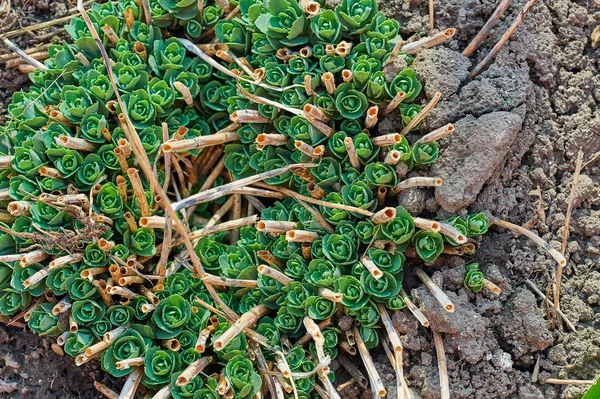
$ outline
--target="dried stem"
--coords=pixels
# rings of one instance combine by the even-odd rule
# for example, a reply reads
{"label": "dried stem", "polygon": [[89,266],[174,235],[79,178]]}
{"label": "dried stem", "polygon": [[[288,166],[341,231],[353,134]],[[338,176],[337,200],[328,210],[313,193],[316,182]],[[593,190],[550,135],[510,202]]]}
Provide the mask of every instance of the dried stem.
{"label": "dried stem", "polygon": [[442,336],[438,331],[432,330],[438,361],[438,366],[440,378],[441,394],[441,399],[450,399],[450,395],[449,382],[447,371],[447,364],[446,357],[444,349]]}
{"label": "dried stem", "polygon": [[566,260],[564,256],[557,250],[551,247],[550,244],[545,241],[540,237],[531,231],[519,226],[503,220],[492,217],[490,220],[492,223],[516,232],[517,233],[523,235],[531,240],[547,252],[557,261],[559,265],[566,266]]}
{"label": "dried stem", "polygon": [[3,42],[13,51],[25,62],[30,65],[42,71],[47,71],[48,67],[22,50],[17,46],[10,40],[4,36]]}
{"label": "dried stem", "polygon": [[207,227],[194,231],[189,234],[190,239],[194,241],[206,236],[220,232],[229,230],[238,229],[241,227],[247,226],[255,224],[258,219],[258,215],[254,215],[247,217],[233,220],[218,224],[207,228]]}
{"label": "dried stem", "polygon": [[441,92],[436,92],[433,97],[428,104],[424,107],[422,109],[407,125],[401,132],[400,135],[405,135],[409,132],[421,122],[429,113],[435,106],[439,100],[441,96]]}
{"label": "dried stem", "polygon": [[581,380],[563,379],[559,379],[549,378],[544,381],[548,384],[561,385],[594,385],[596,382],[596,380]]}
{"label": "dried stem", "polygon": [[427,327],[429,327],[430,323],[426,317],[407,295],[403,288],[402,288],[400,292],[400,294],[402,298],[406,304],[411,313],[418,319],[422,326]]}
{"label": "dried stem", "polygon": [[95,389],[101,394],[108,399],[118,399],[119,395],[111,389],[105,385],[95,380],[94,385]]}
{"label": "dried stem", "polygon": [[295,281],[293,279],[289,277],[277,270],[270,267],[266,265],[260,265],[257,269],[258,273],[268,276],[278,281],[284,285],[287,285],[293,281]]}
{"label": "dried stem", "polygon": [[215,362],[215,356],[206,356],[208,357],[203,357],[190,364],[180,375],[177,379],[176,385],[181,387],[186,385],[195,377],[206,367]]}
{"label": "dried stem", "polygon": [[[547,297],[533,282],[526,278],[525,282],[537,295],[545,301],[548,306],[553,307],[552,303]],[[553,309],[563,320],[572,331],[577,331],[575,326],[560,309]]]}
{"label": "dried stem", "polygon": [[399,91],[394,97],[391,102],[387,105],[383,112],[384,116],[389,114],[391,112],[398,107],[399,104],[403,101],[406,96],[406,93],[402,91]]}
{"label": "dried stem", "polygon": [[202,202],[213,201],[229,193],[234,189],[247,186],[254,183],[280,175],[298,167],[310,167],[317,166],[314,164],[307,163],[303,164],[293,164],[280,168],[275,169],[242,179],[202,192],[193,195],[172,204],[173,209],[176,211],[189,207]]}
{"label": "dried stem", "polygon": [[414,219],[415,226],[420,229],[432,232],[438,232],[441,230],[441,226],[440,222],[436,221],[432,221],[427,219],[416,217]]}
{"label": "dried stem", "polygon": [[417,41],[406,44],[402,47],[402,52],[412,55],[418,52],[423,49],[432,47],[443,43],[449,41],[453,37],[457,29],[451,28],[445,30],[431,36],[423,38]]}
{"label": "dried stem", "polygon": [[471,74],[471,78],[475,77],[495,56],[516,30],[522,21],[525,17],[530,8],[534,5],[536,0],[528,0],[524,7],[518,15],[515,20],[504,34],[500,40],[492,49],[480,63],[475,67]]}
{"label": "dried stem", "polygon": [[127,379],[124,384],[121,393],[120,391],[119,399],[133,399],[139,385],[144,374],[144,367],[136,367],[132,373],[128,375]]}
{"label": "dried stem", "polygon": [[490,291],[494,294],[498,296],[502,293],[502,291],[499,287],[489,280],[484,278],[483,280],[484,288],[488,289]]}
{"label": "dried stem", "polygon": [[201,279],[205,281],[212,285],[232,287],[245,287],[254,288],[258,286],[256,280],[250,280],[234,279],[217,276],[206,273]]}
{"label": "dried stem", "polygon": [[453,133],[455,130],[454,124],[448,123],[450,124],[445,125],[421,137],[415,144],[421,145],[422,144],[434,142],[442,139]]}
{"label": "dried stem", "polygon": [[240,316],[238,320],[216,340],[213,344],[215,351],[219,351],[226,347],[228,343],[246,328],[252,325],[261,317],[262,317],[270,311],[265,305],[258,305]]}
{"label": "dried stem", "polygon": [[451,313],[454,312],[455,308],[451,301],[448,297],[431,279],[420,267],[415,267],[415,272],[421,281],[422,281],[432,294],[444,308],[446,311]]}
{"label": "dried stem", "polygon": [[353,326],[352,329],[354,333],[358,350],[361,357],[365,366],[372,387],[379,397],[384,397],[387,392],[379,374],[376,369],[372,358],[356,326]]}
{"label": "dried stem", "polygon": [[510,4],[510,0],[501,0],[494,12],[480,31],[464,50],[463,49],[462,55],[468,57],[472,55],[474,51],[478,48],[488,35],[492,28],[495,26]]}
{"label": "dried stem", "polygon": [[[563,231],[561,254],[564,256],[566,252],[569,233],[571,219],[574,200],[576,195],[579,178],[583,164],[583,151],[579,150],[577,158],[575,171],[572,179],[571,190],[570,192]],[[557,268],[555,285],[554,290],[554,309],[560,309],[560,292],[563,269],[563,265],[559,263]]]}
{"label": "dried stem", "polygon": [[344,144],[348,153],[349,159],[350,162],[352,167],[358,170],[360,170],[360,165],[358,157],[355,146],[351,137],[346,137],[344,140]]}

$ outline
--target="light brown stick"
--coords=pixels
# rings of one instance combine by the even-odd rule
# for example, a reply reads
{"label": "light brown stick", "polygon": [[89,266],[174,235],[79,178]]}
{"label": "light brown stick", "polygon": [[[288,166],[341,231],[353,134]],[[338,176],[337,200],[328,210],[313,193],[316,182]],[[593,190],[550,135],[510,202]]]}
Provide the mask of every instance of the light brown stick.
{"label": "light brown stick", "polygon": [[442,335],[436,331],[432,330],[438,361],[438,366],[440,378],[441,394],[441,399],[450,399],[449,381],[447,371],[447,363],[443,343]]}
{"label": "light brown stick", "polygon": [[495,56],[516,30],[525,17],[527,13],[534,4],[536,0],[528,0],[524,7],[518,15],[515,20],[499,41],[486,56],[474,69],[471,74],[471,78],[475,77]]}
{"label": "light brown stick", "polygon": [[[572,179],[571,190],[570,192],[563,231],[561,254],[564,256],[566,252],[569,233],[571,219],[574,200],[576,195],[579,178],[583,164],[583,151],[579,150],[577,158],[575,171]],[[555,285],[554,290],[554,309],[560,309],[560,292],[563,269],[563,265],[559,263],[557,268]]]}
{"label": "light brown stick", "polygon": [[462,54],[467,57],[471,56],[476,49],[478,48],[488,35],[491,30],[496,24],[499,20],[510,4],[511,0],[501,0],[494,12],[480,31],[476,36],[463,51]]}
{"label": "light brown stick", "polygon": [[431,293],[438,301],[442,305],[446,311],[451,313],[454,312],[455,308],[448,296],[441,290],[421,268],[415,267],[415,272],[419,278],[425,285]]}

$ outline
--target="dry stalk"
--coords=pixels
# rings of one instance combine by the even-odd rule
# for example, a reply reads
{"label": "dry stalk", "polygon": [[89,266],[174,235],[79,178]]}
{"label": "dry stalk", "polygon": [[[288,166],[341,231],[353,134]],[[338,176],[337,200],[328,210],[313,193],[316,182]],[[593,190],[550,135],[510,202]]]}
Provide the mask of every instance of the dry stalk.
{"label": "dry stalk", "polygon": [[444,349],[442,336],[438,331],[432,330],[438,361],[438,366],[440,378],[441,394],[441,399],[450,399],[450,395],[449,382],[447,371],[447,364],[446,357]]}
{"label": "dry stalk", "polygon": [[435,106],[439,100],[441,96],[441,92],[436,92],[433,97],[426,106],[422,108],[422,109],[407,125],[401,132],[400,135],[405,135],[409,132],[421,122],[429,113]]}
{"label": "dry stalk", "polygon": [[496,24],[499,20],[510,4],[510,0],[501,0],[494,12],[480,31],[464,50],[463,49],[462,55],[469,57],[478,48],[488,35],[491,30]]}
{"label": "dry stalk", "polygon": [[421,268],[415,267],[415,272],[419,278],[425,285],[431,293],[438,301],[442,305],[446,311],[451,313],[454,312],[455,308],[448,296],[441,290]]}
{"label": "dry stalk", "polygon": [[384,397],[387,393],[387,392],[379,374],[375,367],[373,360],[356,326],[352,327],[356,341],[356,344],[360,355],[362,359],[368,374],[371,386],[376,394],[380,397]]}
{"label": "dry stalk", "polygon": [[418,319],[422,326],[427,327],[429,327],[430,323],[426,317],[407,295],[403,288],[402,288],[400,292],[400,294],[402,298],[406,304],[411,313]]}
{"label": "dry stalk", "polygon": [[[572,213],[573,205],[577,190],[578,183],[583,164],[583,151],[579,150],[577,158],[575,171],[572,179],[571,190],[570,192],[563,231],[561,254],[564,256],[566,252]],[[558,310],[560,307],[560,292],[563,269],[563,265],[559,263],[557,268],[555,285],[554,290],[554,308]]]}
{"label": "dry stalk", "polygon": [[535,3],[536,0],[528,0],[524,7],[520,12],[514,21],[509,28],[498,42],[486,56],[474,69],[471,74],[471,78],[475,77],[495,56],[516,30],[525,17],[527,13]]}

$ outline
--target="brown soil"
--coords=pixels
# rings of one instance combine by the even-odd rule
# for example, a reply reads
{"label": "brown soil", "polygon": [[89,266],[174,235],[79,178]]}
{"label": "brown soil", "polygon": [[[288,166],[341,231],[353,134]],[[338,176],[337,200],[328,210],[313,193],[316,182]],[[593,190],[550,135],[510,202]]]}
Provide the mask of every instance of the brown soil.
{"label": "brown soil", "polygon": [[[480,49],[468,59],[459,54],[495,10],[497,2],[469,0],[436,1],[436,28],[457,27],[455,39],[443,48],[427,50],[418,55],[415,66],[424,83],[426,100],[439,90],[443,98],[429,119],[425,131],[453,121],[458,129],[455,137],[445,141],[442,158],[432,172],[441,176],[454,174],[448,182],[452,190],[410,190],[398,199],[408,210],[446,216],[450,213],[483,210],[521,225],[537,214],[539,198],[532,192],[540,186],[545,217],[532,228],[559,250],[577,152],[582,149],[586,161],[600,150],[600,75],[598,71],[600,50],[591,48],[591,31],[600,24],[600,7],[591,0],[538,0],[512,38],[485,71],[471,81],[469,73],[499,39],[522,8],[524,0],[514,1]],[[578,329],[570,333],[561,322],[553,322],[544,303],[522,282],[528,277],[544,292],[554,278],[556,263],[526,239],[496,228],[484,237],[475,258],[488,278],[504,290],[499,298],[486,294],[472,295],[462,287],[463,261],[447,257],[428,268],[457,306],[455,314],[446,314],[422,287],[412,293],[435,329],[444,334],[452,398],[580,399],[585,390],[577,386],[566,387],[545,384],[546,378],[594,379],[600,372],[600,161],[583,169],[574,203],[560,307]],[[49,341],[12,328],[0,327],[0,398],[98,398],[91,381],[105,378],[95,365],[76,368],[70,358],[60,358],[49,350]],[[409,313],[397,312],[393,319],[403,336],[405,373],[416,398],[433,399],[440,397],[439,376],[431,332],[419,326]],[[12,0],[13,15],[0,24],[0,31],[17,19],[10,29],[63,15],[72,6],[68,1]],[[393,0],[380,3],[381,10],[401,21],[405,38],[416,32],[428,32],[427,3],[411,0]],[[0,75],[0,113],[13,91],[25,83],[27,78],[12,70],[1,70]],[[394,374],[384,353],[375,353],[376,364],[388,386],[388,397],[395,397]],[[16,42],[25,48],[33,44],[35,37],[27,36]],[[397,120],[383,121],[381,128],[398,129]],[[411,276],[407,276],[407,288],[419,286]],[[344,397],[359,397],[359,393],[349,388]]]}

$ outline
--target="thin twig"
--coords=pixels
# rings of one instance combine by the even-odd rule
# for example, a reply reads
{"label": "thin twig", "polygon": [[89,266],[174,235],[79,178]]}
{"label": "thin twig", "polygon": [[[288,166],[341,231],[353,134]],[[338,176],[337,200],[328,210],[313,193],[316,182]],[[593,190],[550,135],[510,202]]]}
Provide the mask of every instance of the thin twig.
{"label": "thin twig", "polygon": [[3,42],[22,59],[22,60],[36,68],[42,71],[47,71],[48,67],[22,50],[17,46],[10,40],[4,36]]}
{"label": "thin twig", "polygon": [[497,23],[504,13],[510,4],[511,0],[502,0],[499,4],[492,15],[485,24],[480,31],[465,49],[463,50],[462,55],[468,57],[478,48],[488,35],[491,30]]}
{"label": "thin twig", "polygon": [[[583,163],[583,151],[579,150],[577,158],[575,171],[573,176],[568,204],[563,231],[561,254],[564,256],[566,252],[573,206],[574,201],[577,190],[578,183]],[[563,265],[559,263],[556,274],[556,279],[554,293],[554,309],[560,309],[560,292],[563,269]]]}
{"label": "thin twig", "polygon": [[[552,306],[552,303],[533,282],[526,278],[525,282],[540,298],[544,299],[546,303],[548,306]],[[564,320],[567,325],[572,331],[576,331],[576,329],[574,325],[573,324],[560,309],[555,309],[556,313]]]}
{"label": "thin twig", "polygon": [[441,399],[450,399],[449,381],[447,371],[447,364],[446,357],[444,349],[442,335],[438,332],[432,329],[435,344],[438,361],[438,366],[440,378],[441,394]]}
{"label": "thin twig", "polygon": [[474,69],[471,74],[471,78],[474,78],[495,56],[512,35],[518,27],[525,17],[530,8],[535,4],[536,0],[528,0],[524,7],[518,15],[516,19],[502,37],[498,43],[494,46],[490,52]]}

